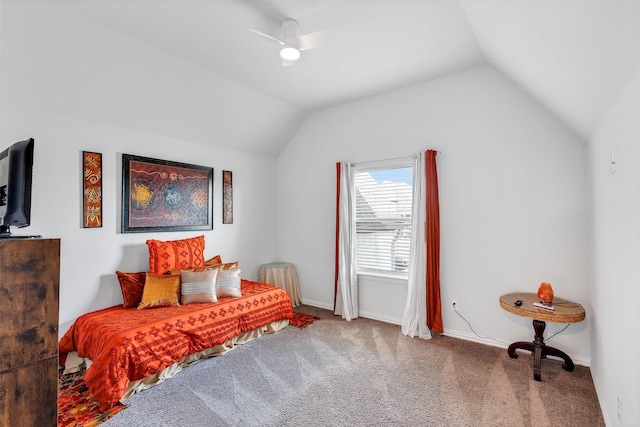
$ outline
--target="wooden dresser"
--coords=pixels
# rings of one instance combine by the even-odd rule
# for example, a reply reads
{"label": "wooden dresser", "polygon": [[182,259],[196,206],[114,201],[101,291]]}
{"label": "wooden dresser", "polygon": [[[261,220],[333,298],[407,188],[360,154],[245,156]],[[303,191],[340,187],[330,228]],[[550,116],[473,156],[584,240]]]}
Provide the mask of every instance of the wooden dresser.
{"label": "wooden dresser", "polygon": [[58,352],[58,312],[60,239],[0,239],[0,427],[57,426]]}

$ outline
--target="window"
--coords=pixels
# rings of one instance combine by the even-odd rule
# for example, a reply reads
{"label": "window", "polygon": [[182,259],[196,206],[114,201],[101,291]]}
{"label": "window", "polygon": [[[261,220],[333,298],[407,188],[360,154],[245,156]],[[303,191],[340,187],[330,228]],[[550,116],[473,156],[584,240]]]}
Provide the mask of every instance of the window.
{"label": "window", "polygon": [[412,223],[413,167],[410,159],[399,162],[377,162],[375,166],[367,165],[357,165],[355,169],[356,225],[356,250],[358,273],[379,273],[396,275],[406,278],[408,273]]}

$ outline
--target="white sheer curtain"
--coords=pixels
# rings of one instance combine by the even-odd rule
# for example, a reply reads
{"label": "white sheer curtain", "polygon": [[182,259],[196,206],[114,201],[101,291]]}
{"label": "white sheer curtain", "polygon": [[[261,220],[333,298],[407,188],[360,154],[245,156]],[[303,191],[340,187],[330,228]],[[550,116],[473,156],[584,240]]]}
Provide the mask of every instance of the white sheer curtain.
{"label": "white sheer curtain", "polygon": [[354,164],[341,162],[340,167],[340,193],[338,212],[339,219],[338,236],[338,280],[335,309],[334,314],[342,316],[345,320],[349,321],[358,317],[358,296],[355,248],[356,241],[355,224],[355,203]]}
{"label": "white sheer curtain", "polygon": [[413,184],[412,235],[409,266],[407,298],[403,317],[402,334],[412,337],[416,336],[427,339],[431,338],[431,334],[427,326],[426,311],[426,233],[425,225],[426,215],[425,193],[426,187],[425,153],[421,152],[415,157],[413,172]]}

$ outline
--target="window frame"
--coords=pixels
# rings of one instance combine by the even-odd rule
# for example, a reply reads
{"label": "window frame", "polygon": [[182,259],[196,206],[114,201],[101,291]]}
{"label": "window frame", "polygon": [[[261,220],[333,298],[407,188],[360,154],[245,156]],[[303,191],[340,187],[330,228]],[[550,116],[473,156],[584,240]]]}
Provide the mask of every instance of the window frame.
{"label": "window frame", "polygon": [[[413,191],[415,183],[413,182],[414,170],[415,166],[414,157],[406,157],[393,159],[383,160],[354,164],[354,179],[357,173],[400,168],[405,168],[410,167],[412,172],[411,195],[411,211],[410,224],[413,220]],[[357,274],[360,276],[374,277],[388,279],[395,281],[404,282],[408,281],[408,268],[404,271],[396,271],[370,268],[366,267],[361,267],[357,262]],[[357,258],[357,244],[358,238],[356,229],[356,260]],[[413,235],[413,230],[411,230],[410,241]],[[357,230],[357,218],[354,225]],[[354,183],[354,195],[355,193],[355,181]],[[354,217],[355,215],[355,205],[354,207]]]}

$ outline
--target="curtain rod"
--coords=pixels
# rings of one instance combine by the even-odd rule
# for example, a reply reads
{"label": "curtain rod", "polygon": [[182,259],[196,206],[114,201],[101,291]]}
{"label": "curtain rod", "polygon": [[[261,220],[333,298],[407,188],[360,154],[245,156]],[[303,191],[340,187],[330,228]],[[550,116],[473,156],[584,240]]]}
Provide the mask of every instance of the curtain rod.
{"label": "curtain rod", "polygon": [[378,163],[383,162],[404,161],[412,160],[416,158],[418,156],[414,155],[411,155],[413,156],[408,156],[395,158],[376,160],[369,161],[363,162],[355,162],[354,165],[358,165],[359,166]]}
{"label": "curtain rod", "polygon": [[[373,164],[383,162],[404,161],[412,160],[416,158],[417,158],[417,154],[413,154],[415,155],[401,157],[386,159],[376,160],[361,162],[355,162],[352,164],[360,166],[365,166],[369,164]],[[440,150],[436,150],[437,154],[441,154]]]}

